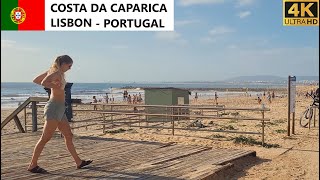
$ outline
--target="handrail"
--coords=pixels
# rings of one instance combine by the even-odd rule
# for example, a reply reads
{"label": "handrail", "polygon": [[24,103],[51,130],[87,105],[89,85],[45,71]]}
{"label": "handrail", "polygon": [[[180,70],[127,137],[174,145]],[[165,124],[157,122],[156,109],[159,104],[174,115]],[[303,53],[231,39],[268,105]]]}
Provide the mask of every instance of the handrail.
{"label": "handrail", "polygon": [[48,100],[48,98],[38,97],[30,97],[24,102],[16,109],[2,122],[1,123],[1,130],[13,119],[15,119],[13,118],[19,114],[17,113],[20,113],[23,109],[27,107],[30,102],[43,102]]}

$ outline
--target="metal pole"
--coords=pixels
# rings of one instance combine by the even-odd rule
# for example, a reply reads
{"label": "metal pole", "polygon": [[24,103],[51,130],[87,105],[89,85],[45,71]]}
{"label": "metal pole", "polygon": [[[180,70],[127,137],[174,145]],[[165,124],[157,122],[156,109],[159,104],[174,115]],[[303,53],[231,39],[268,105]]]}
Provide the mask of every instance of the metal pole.
{"label": "metal pole", "polygon": [[293,117],[292,122],[292,134],[295,134],[295,112],[292,113],[292,119]]}
{"label": "metal pole", "polygon": [[287,135],[290,136],[290,84],[291,86],[290,79],[290,75],[288,78],[288,122],[287,131]]}

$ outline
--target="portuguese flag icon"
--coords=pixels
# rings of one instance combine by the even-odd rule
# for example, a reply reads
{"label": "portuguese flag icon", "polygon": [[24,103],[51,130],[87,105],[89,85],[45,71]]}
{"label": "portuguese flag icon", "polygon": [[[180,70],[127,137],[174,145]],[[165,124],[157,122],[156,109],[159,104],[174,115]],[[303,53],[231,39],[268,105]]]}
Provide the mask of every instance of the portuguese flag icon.
{"label": "portuguese flag icon", "polygon": [[41,31],[45,30],[45,0],[1,0],[1,30],[20,30]]}

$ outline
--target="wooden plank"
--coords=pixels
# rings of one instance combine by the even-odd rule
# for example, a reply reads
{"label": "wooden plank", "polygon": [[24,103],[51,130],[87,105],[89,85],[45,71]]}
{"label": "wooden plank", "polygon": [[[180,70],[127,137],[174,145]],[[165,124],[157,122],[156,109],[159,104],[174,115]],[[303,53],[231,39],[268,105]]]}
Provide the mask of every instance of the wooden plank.
{"label": "wooden plank", "polygon": [[220,165],[216,165],[208,164],[201,167],[195,171],[184,175],[178,178],[193,180],[195,180],[204,179],[209,177],[213,175],[214,174],[218,173],[220,171],[226,169],[230,169],[228,168],[232,167],[232,164]]}
{"label": "wooden plank", "polygon": [[19,132],[24,133],[25,133],[25,132],[20,121],[20,120],[16,114],[14,117],[13,115],[14,122],[15,122],[17,127],[19,131]]}
{"label": "wooden plank", "polygon": [[[154,180],[161,179],[200,179],[212,176],[215,172],[226,169],[228,165],[228,161],[248,155],[252,151],[241,150],[219,149],[211,149],[206,147],[196,146],[190,146],[179,144],[172,142],[166,144],[162,143],[142,141],[135,141],[118,139],[95,137],[88,137],[84,136],[75,138],[74,142],[80,157],[90,158],[94,160],[93,164],[88,168],[76,170],[73,160],[69,153],[65,148],[62,138],[55,136],[46,147],[39,161],[40,165],[48,170],[50,174],[44,175],[32,174],[25,170],[30,160],[33,147],[34,143],[38,140],[40,133],[36,136],[29,137],[34,133],[26,133],[27,137],[17,134],[11,136],[22,145],[16,147],[17,143],[3,146],[9,153],[11,149],[12,154],[6,153],[1,158],[2,163],[1,172],[1,177],[5,179],[65,179],[79,179],[83,178],[104,179],[150,179]],[[9,142],[11,138],[2,138],[1,140],[5,139],[5,143]],[[16,165],[11,163],[16,161]]]}
{"label": "wooden plank", "polygon": [[207,148],[200,148],[196,150],[194,150],[190,152],[186,152],[181,155],[177,156],[178,157],[173,157],[165,159],[160,161],[152,162],[152,165],[160,164],[166,162],[170,161],[175,160],[189,156],[199,153],[203,151],[206,151],[211,149],[213,148],[209,148],[209,147]]}
{"label": "wooden plank", "polygon": [[[57,160],[57,158],[52,159],[52,157],[46,157],[47,160],[50,159],[50,161],[45,161],[41,163],[45,168],[45,166],[50,164],[54,164],[54,168],[49,167],[45,169],[47,169],[52,174],[53,174],[58,171],[64,170],[69,171],[67,170],[69,167],[69,170],[75,169],[73,159],[71,159],[70,154],[68,159],[67,157],[68,160],[61,161]],[[110,148],[104,149],[102,147],[98,150],[92,151],[86,151],[84,155],[84,156],[88,157],[89,154],[99,157],[100,158],[94,158],[94,161],[96,165],[99,161],[101,161],[105,160],[102,155],[106,152],[104,151],[111,152],[112,152]],[[123,143],[121,147],[112,147],[112,149],[116,149],[120,148],[124,150],[132,148],[132,146],[128,146],[128,144],[127,143]],[[27,175],[22,178],[29,179],[30,175],[34,175],[25,171],[24,174],[26,174]],[[12,176],[14,177],[19,177],[22,175],[18,174],[16,175]],[[110,154],[112,155],[117,156],[120,154],[121,156],[121,153],[116,154],[115,152],[115,154]],[[136,144],[134,144],[132,145],[135,146],[140,146]],[[110,158],[110,156],[109,156],[105,158]],[[65,160],[65,157],[61,157],[59,158],[64,158]],[[122,152],[125,153],[126,153],[126,151]]]}

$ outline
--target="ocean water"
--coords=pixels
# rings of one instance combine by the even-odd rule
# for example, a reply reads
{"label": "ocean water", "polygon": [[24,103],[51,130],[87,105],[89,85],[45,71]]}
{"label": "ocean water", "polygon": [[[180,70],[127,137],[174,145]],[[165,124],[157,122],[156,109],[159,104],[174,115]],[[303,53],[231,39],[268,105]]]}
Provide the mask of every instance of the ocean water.
{"label": "ocean water", "polygon": [[[123,95],[123,88],[127,88],[129,95],[137,94],[141,93],[143,100],[144,98],[144,90],[140,88],[149,87],[166,87],[185,88],[190,89],[192,98],[197,91],[199,98],[213,98],[216,91],[219,97],[226,96],[226,95],[235,96],[242,94],[244,94],[244,91],[234,92],[221,91],[225,88],[240,88],[244,89],[249,88],[281,88],[286,86],[286,84],[276,83],[278,84],[264,83],[230,83],[218,82],[216,83],[74,83],[71,88],[72,98],[75,99],[81,99],[83,103],[91,102],[93,96],[96,96],[98,100],[102,100],[106,93],[108,93],[108,97],[111,98],[113,97],[115,102],[122,101]],[[42,86],[37,85],[33,83],[12,83],[6,82],[1,84],[1,108],[14,108],[18,107],[18,104],[24,102],[27,98],[32,96],[43,97],[48,97],[47,93]],[[262,92],[253,91],[255,92],[247,92],[252,95],[256,95]],[[208,88],[206,90],[197,90],[197,88],[202,89]],[[216,88],[219,90],[212,90]]]}

